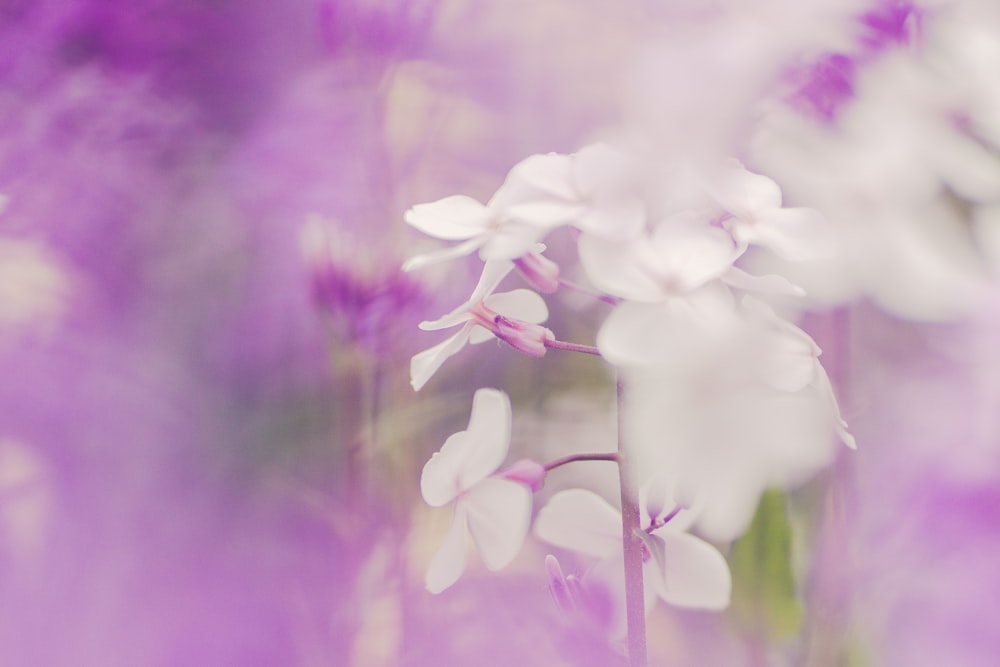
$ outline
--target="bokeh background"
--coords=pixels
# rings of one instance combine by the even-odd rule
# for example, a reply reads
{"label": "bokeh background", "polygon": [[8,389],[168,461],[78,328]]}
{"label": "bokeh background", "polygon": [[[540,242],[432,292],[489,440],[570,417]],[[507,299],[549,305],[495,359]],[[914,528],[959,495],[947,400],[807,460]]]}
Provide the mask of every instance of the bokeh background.
{"label": "bokeh background", "polygon": [[[726,615],[657,609],[649,619],[653,664],[774,665],[994,665],[1000,653],[1000,530],[1000,296],[996,288],[1000,132],[981,119],[1000,117],[1000,94],[984,73],[1000,64],[1000,23],[988,2],[669,2],[412,0],[5,0],[0,3],[0,255],[0,665],[615,665],[618,659],[602,638],[578,632],[551,603],[542,566],[546,548],[531,541],[509,571],[493,576],[477,565],[451,590],[435,598],[423,590],[423,572],[449,518],[422,506],[419,469],[447,434],[464,427],[474,388],[501,386],[515,398],[515,453],[541,458],[608,447],[614,432],[612,374],[592,359],[525,359],[491,344],[455,357],[419,396],[408,387],[408,357],[438,341],[415,326],[464,300],[479,270],[474,263],[444,272],[399,273],[404,258],[432,246],[401,223],[408,206],[458,192],[487,199],[512,164],[534,152],[570,152],[623,124],[649,138],[649,149],[754,154],[796,198],[852,220],[848,256],[866,267],[852,283],[813,281],[822,296],[803,320],[820,345],[859,445],[805,487],[766,496],[750,533],[728,550],[738,591]],[[571,299],[551,305],[560,337],[590,344],[603,311]],[[899,176],[891,215],[859,182],[885,193],[880,178],[917,162],[927,169]],[[961,152],[926,128],[957,127],[979,150]],[[750,103],[766,88],[784,106],[766,113]],[[925,60],[913,53],[923,31],[933,36]],[[549,480],[552,489],[580,480],[560,471]],[[957,43],[972,44],[951,62],[939,56]]]}

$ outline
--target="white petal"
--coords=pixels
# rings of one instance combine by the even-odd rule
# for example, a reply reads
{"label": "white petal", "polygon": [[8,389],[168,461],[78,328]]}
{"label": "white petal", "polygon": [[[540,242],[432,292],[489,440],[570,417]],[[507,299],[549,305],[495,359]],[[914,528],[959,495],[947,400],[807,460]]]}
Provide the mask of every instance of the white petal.
{"label": "white petal", "polygon": [[469,343],[476,345],[495,339],[495,335],[489,330],[481,326],[477,325],[472,327],[470,334]]}
{"label": "white petal", "polygon": [[649,302],[661,300],[663,294],[661,287],[652,273],[645,269],[637,254],[638,246],[643,242],[612,241],[596,235],[584,234],[579,240],[578,247],[580,260],[590,280],[596,287],[609,294],[629,299]]}
{"label": "white petal", "polygon": [[512,260],[527,254],[541,239],[545,235],[546,229],[538,226],[526,224],[511,220],[506,220],[489,238],[479,250],[480,258],[486,261]]}
{"label": "white petal", "polygon": [[653,533],[664,540],[666,568],[663,578],[663,590],[659,591],[664,600],[672,605],[695,609],[718,610],[726,608],[729,604],[731,591],[731,576],[727,561],[715,547],[700,539],[688,534],[676,534],[662,529]]}
{"label": "white petal", "polygon": [[529,527],[532,501],[531,491],[522,484],[508,480],[491,477],[483,480],[460,501],[466,507],[468,514],[468,526],[481,557],[488,569],[496,571],[505,567],[517,556],[524,542]]}
{"label": "white petal", "polygon": [[567,224],[576,219],[586,210],[583,206],[574,202],[550,201],[535,201],[513,205],[505,209],[505,219],[514,222],[545,229]]}
{"label": "white petal", "polygon": [[470,239],[487,232],[495,213],[473,198],[462,195],[453,195],[433,202],[415,205],[404,214],[404,218],[407,223],[430,236],[446,240],[459,240]]}
{"label": "white petal", "polygon": [[475,392],[467,433],[473,439],[475,446],[469,453],[461,473],[461,487],[467,490],[494,472],[502,465],[509,451],[512,419],[510,400],[506,393],[496,389],[482,388]]}
{"label": "white petal", "polygon": [[494,389],[480,389],[474,394],[472,411],[468,428],[449,437],[441,448],[424,466],[421,477],[421,492],[424,499],[430,506],[441,506],[451,501],[458,495],[471,489],[500,467],[507,455],[509,449],[511,425],[511,413],[509,399],[505,393]]}
{"label": "white petal", "polygon": [[484,299],[493,292],[507,274],[513,270],[514,266],[512,262],[504,260],[495,260],[493,261],[488,261],[484,264],[481,276],[467,304],[472,305]]}
{"label": "white petal", "polygon": [[843,443],[851,449],[857,449],[856,441],[852,434],[848,431],[848,424],[842,417],[837,399],[831,382],[825,370],[821,366],[818,371],[817,386],[820,393],[825,399],[828,405],[833,421],[834,431]]}
{"label": "white petal", "polygon": [[753,275],[734,266],[727,270],[721,277],[725,283],[737,289],[776,295],[805,296],[807,292],[802,288],[794,284],[782,276],[774,274],[759,276]]}
{"label": "white petal", "polygon": [[555,493],[539,512],[534,525],[534,532],[537,537],[554,545],[600,557],[605,557],[621,551],[622,539],[621,514],[605,500],[591,491],[582,489],[570,489]]}
{"label": "white petal", "polygon": [[628,155],[612,145],[601,142],[583,147],[574,157],[574,181],[577,191],[588,198],[598,192],[620,193],[626,190],[634,182],[631,163]]}
{"label": "white petal", "polygon": [[440,250],[419,255],[412,257],[405,262],[402,267],[402,271],[411,271],[452,259],[465,256],[472,253],[482,245],[486,239],[482,237],[477,237],[456,245]]}
{"label": "white petal", "polygon": [[592,206],[582,210],[575,222],[574,226],[587,234],[591,234],[610,239],[629,240],[640,236],[645,226],[645,209],[643,203],[635,197],[623,197],[609,200],[600,200]]}
{"label": "white petal", "polygon": [[472,324],[468,323],[451,337],[439,344],[415,355],[411,360],[410,368],[411,376],[411,385],[415,391],[419,391],[448,358],[459,352],[467,342]]}
{"label": "white petal", "polygon": [[436,320],[420,322],[419,327],[424,330],[437,330],[454,326],[470,319],[469,310],[492,293],[503,279],[514,267],[512,262],[504,260],[496,260],[485,263],[479,280],[472,294],[468,300],[447,314]]}
{"label": "white petal", "polygon": [[435,594],[439,593],[448,588],[456,582],[464,571],[466,564],[466,517],[462,508],[456,507],[451,526],[443,543],[433,558],[431,562],[425,577],[425,584],[428,591]]}
{"label": "white petal", "polygon": [[534,324],[538,324],[545,321],[548,317],[548,310],[544,300],[541,296],[530,290],[522,288],[508,292],[492,295],[486,299],[485,304],[491,309],[507,317]]}
{"label": "white petal", "polygon": [[780,188],[771,178],[748,171],[739,164],[726,170],[720,175],[718,184],[709,185],[710,193],[722,207],[737,217],[742,218],[753,217],[757,212],[780,208],[782,201]]}
{"label": "white petal", "polygon": [[727,292],[710,286],[681,298],[676,298],[660,303],[646,303],[626,302],[619,304],[607,317],[597,335],[597,347],[610,363],[622,366],[632,366],[650,363],[693,366],[713,355],[720,340],[725,340],[739,323]]}
{"label": "white petal", "polygon": [[805,208],[773,209],[760,214],[752,221],[745,223],[736,223],[733,227],[733,234],[742,241],[767,248],[784,259],[791,261],[805,261],[827,259],[832,255],[833,239],[824,217],[816,210]]}
{"label": "white petal", "polygon": [[439,507],[451,502],[465,489],[461,485],[461,472],[471,449],[475,444],[465,430],[448,437],[441,449],[432,455],[423,467],[420,481],[421,493],[425,502],[432,507]]}
{"label": "white petal", "polygon": [[569,155],[550,153],[531,155],[512,167],[501,189],[490,202],[490,206],[495,208],[499,206],[507,207],[522,200],[528,193],[536,199],[540,193],[564,200],[573,200],[577,198],[572,182],[573,159]]}
{"label": "white petal", "polygon": [[730,268],[738,255],[738,250],[731,236],[721,229],[696,222],[669,220],[658,225],[654,232],[651,243],[641,250],[647,264],[659,278],[666,292],[683,293],[692,290],[720,276]]}

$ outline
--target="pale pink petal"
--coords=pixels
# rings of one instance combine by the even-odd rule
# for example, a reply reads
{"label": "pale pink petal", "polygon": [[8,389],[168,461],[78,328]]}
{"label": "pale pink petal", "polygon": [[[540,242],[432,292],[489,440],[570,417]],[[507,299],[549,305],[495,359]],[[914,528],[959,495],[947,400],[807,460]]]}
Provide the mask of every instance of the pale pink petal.
{"label": "pale pink petal", "polygon": [[430,265],[469,255],[485,243],[486,237],[476,237],[468,240],[456,245],[444,249],[415,256],[407,260],[402,267],[402,271],[411,271],[420,269]]}
{"label": "pale pink petal", "polygon": [[462,195],[452,195],[434,202],[415,205],[403,214],[406,222],[429,236],[446,240],[459,240],[470,239],[488,231],[495,213],[473,198]]}
{"label": "pale pink petal", "polygon": [[514,266],[512,262],[504,260],[497,260],[493,261],[487,261],[484,265],[480,278],[470,298],[466,303],[470,306],[480,302],[492,293],[506,276],[513,270]]}
{"label": "pale pink petal", "polygon": [[724,340],[739,323],[727,291],[709,286],[682,298],[676,298],[658,303],[625,302],[618,305],[605,320],[597,336],[597,346],[606,360],[615,365],[632,366],[647,364],[676,364],[689,365],[705,359],[717,348],[719,340]]}
{"label": "pale pink petal", "polygon": [[411,360],[410,368],[411,380],[411,385],[415,391],[419,391],[448,358],[456,354],[464,347],[468,340],[472,324],[467,322],[456,334],[435,346],[417,354]]}
{"label": "pale pink petal", "polygon": [[530,290],[521,288],[508,292],[490,295],[485,301],[487,307],[507,317],[535,324],[543,322],[548,318],[548,310],[544,299],[536,293]]}
{"label": "pale pink petal", "polygon": [[476,325],[471,329],[469,341],[470,344],[476,344],[476,345],[495,339],[495,335],[489,330],[481,326]]}
{"label": "pale pink petal", "polygon": [[463,303],[462,307],[435,320],[429,321],[424,321],[418,324],[419,329],[426,331],[435,331],[453,327],[464,322],[470,321],[473,317],[469,311],[469,305]]}
{"label": "pale pink petal", "polygon": [[442,545],[431,561],[425,577],[425,586],[429,592],[437,594],[448,588],[458,580],[464,571],[466,564],[467,547],[466,542],[466,526],[467,520],[464,512],[460,507],[456,507],[451,526]]}
{"label": "pale pink petal", "polygon": [[760,212],[751,220],[735,222],[732,226],[733,233],[740,241],[767,248],[784,259],[791,261],[805,261],[827,259],[831,257],[834,240],[823,216],[816,210],[805,208],[786,208]]}
{"label": "pale pink petal", "polygon": [[481,302],[494,291],[499,284],[514,267],[512,262],[503,260],[485,262],[479,281],[472,294],[468,300],[445,315],[435,320],[420,322],[419,327],[423,330],[438,330],[455,326],[460,323],[471,319],[470,309]]}
{"label": "pale pink petal", "polygon": [[606,557],[622,550],[621,513],[596,493],[583,489],[570,489],[555,493],[539,512],[535,522],[534,531],[538,538],[557,546],[600,557]]}
{"label": "pale pink petal", "polygon": [[481,557],[487,568],[494,571],[506,567],[519,553],[527,534],[530,521],[532,494],[528,487],[516,482],[492,477],[483,480],[460,501],[466,507],[468,514],[468,527]]}
{"label": "pale pink petal", "polygon": [[738,255],[737,248],[731,236],[719,228],[687,221],[679,222],[671,220],[658,225],[653,234],[652,243],[643,248],[642,257],[659,278],[658,282],[665,294],[682,294],[723,275],[732,265]]}
{"label": "pale pink petal", "polygon": [[750,274],[735,266],[727,270],[720,278],[727,284],[739,290],[756,292],[775,295],[806,296],[806,290],[794,284],[782,276],[773,274],[758,276]]}
{"label": "pale pink petal", "polygon": [[635,181],[631,162],[628,155],[610,144],[600,142],[583,147],[574,157],[573,177],[577,191],[585,197],[589,197],[599,192],[622,193]]}
{"label": "pale pink petal", "polygon": [[460,485],[462,489],[470,489],[498,469],[507,457],[510,443],[512,419],[510,401],[506,393],[496,389],[482,388],[475,391],[469,424],[467,430],[471,444],[460,472]]}
{"label": "pale pink petal", "polygon": [[476,445],[474,438],[466,431],[461,431],[448,437],[441,449],[426,462],[422,470],[420,484],[422,497],[427,504],[433,507],[438,507],[449,503],[465,490],[461,482],[462,472],[472,451]]}
{"label": "pale pink petal", "polygon": [[531,201],[513,205],[504,210],[505,220],[543,228],[550,228],[569,223],[580,216],[587,209],[579,203],[554,200],[552,201]]}
{"label": "pale pink petal", "polygon": [[577,198],[572,182],[573,161],[571,156],[555,153],[530,155],[512,167],[501,189],[490,202],[490,206],[495,208],[501,205],[507,207],[514,203],[520,203],[527,192],[537,198],[539,193],[565,200],[573,200]]}
{"label": "pale pink petal", "polygon": [[610,239],[626,240],[633,239],[641,235],[646,223],[645,207],[638,198],[630,196],[605,200],[599,200],[590,207],[584,209],[573,224],[577,228],[586,233]]}
{"label": "pale pink petal", "polygon": [[734,167],[724,170],[720,176],[717,184],[711,184],[708,189],[720,206],[737,217],[742,218],[751,217],[761,211],[780,208],[782,201],[780,188],[773,180],[765,176],[748,171],[737,163]]}
{"label": "pale pink petal", "polygon": [[579,240],[578,247],[580,260],[591,282],[599,289],[611,295],[633,300],[652,302],[662,299],[663,292],[656,276],[647,270],[639,258],[637,251],[643,241],[627,242],[613,241],[594,235],[584,234]]}
{"label": "pale pink petal", "polygon": [[727,561],[715,547],[700,539],[688,534],[677,534],[661,529],[653,534],[663,539],[666,570],[663,575],[663,588],[659,592],[667,603],[680,607],[710,610],[721,610],[729,605],[731,590],[731,575]]}
{"label": "pale pink petal", "polygon": [[854,437],[848,430],[848,424],[842,417],[837,399],[831,382],[825,370],[820,367],[818,371],[817,382],[817,386],[821,395],[827,403],[833,422],[834,431],[842,442],[851,449],[856,449],[857,445]]}
{"label": "pale pink petal", "polygon": [[545,228],[538,226],[526,224],[511,220],[506,220],[489,238],[480,249],[479,254],[482,260],[487,261],[514,260],[529,252],[539,242],[546,232]]}

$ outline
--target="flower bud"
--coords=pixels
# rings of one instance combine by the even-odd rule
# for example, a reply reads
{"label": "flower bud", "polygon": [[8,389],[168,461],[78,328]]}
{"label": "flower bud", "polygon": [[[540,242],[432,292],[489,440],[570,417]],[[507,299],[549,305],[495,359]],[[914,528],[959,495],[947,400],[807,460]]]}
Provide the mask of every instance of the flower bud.
{"label": "flower bud", "polygon": [[543,357],[546,351],[545,341],[554,339],[553,333],[548,329],[539,325],[511,319],[498,314],[494,319],[493,333],[499,338],[521,352],[536,357]]}
{"label": "flower bud", "polygon": [[543,466],[535,461],[528,459],[521,459],[512,464],[504,470],[499,472],[497,476],[505,479],[523,484],[528,487],[533,492],[537,492],[543,487],[545,478],[547,471]]}
{"label": "flower bud", "polygon": [[559,286],[559,268],[556,263],[536,252],[530,252],[512,261],[514,265],[529,284],[538,291],[544,293],[555,293]]}

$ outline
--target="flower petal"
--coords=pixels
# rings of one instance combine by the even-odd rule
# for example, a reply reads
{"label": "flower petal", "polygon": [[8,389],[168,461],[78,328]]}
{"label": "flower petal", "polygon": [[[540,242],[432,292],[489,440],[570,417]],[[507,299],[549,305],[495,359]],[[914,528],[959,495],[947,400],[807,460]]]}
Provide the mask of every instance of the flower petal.
{"label": "flower petal", "polygon": [[494,291],[499,284],[514,267],[512,262],[505,260],[496,260],[485,263],[479,280],[472,294],[468,300],[447,314],[435,320],[420,322],[419,327],[424,330],[437,330],[454,326],[463,321],[470,319],[469,310],[474,306],[482,301]]}
{"label": "flower petal", "polygon": [[634,300],[651,302],[662,299],[662,291],[655,278],[649,271],[645,270],[637,255],[638,244],[643,241],[627,242],[616,242],[596,235],[584,234],[579,240],[578,247],[580,260],[591,282],[599,289],[612,295]]}
{"label": "flower petal", "polygon": [[578,198],[572,182],[573,159],[569,155],[554,153],[530,155],[512,167],[503,185],[489,202],[493,209],[504,208],[528,199],[537,200],[541,199],[540,195],[571,201]]}
{"label": "flower petal", "polygon": [[410,369],[411,375],[411,385],[415,391],[419,391],[448,358],[456,354],[464,347],[468,340],[472,324],[467,322],[456,334],[435,346],[417,354],[411,359]]}
{"label": "flower petal", "polygon": [[487,233],[495,213],[483,204],[470,197],[462,195],[453,195],[433,202],[415,205],[404,214],[405,221],[427,235],[444,240],[466,240]]}
{"label": "flower petal", "polygon": [[721,277],[723,282],[739,290],[757,292],[766,294],[796,296],[800,297],[806,295],[806,290],[794,284],[784,277],[776,274],[760,275],[762,276],[753,275],[737,267],[733,266],[726,271]]}
{"label": "flower petal", "polygon": [[785,208],[758,213],[755,219],[744,223],[737,222],[732,225],[733,234],[742,242],[764,247],[769,249],[782,258],[791,261],[810,261],[830,258],[834,240],[823,216],[817,210],[806,208]]}
{"label": "flower petal", "polygon": [[428,591],[435,594],[439,593],[448,588],[456,582],[464,571],[466,564],[466,527],[467,521],[464,509],[456,507],[451,526],[440,548],[433,558],[425,576],[425,585]]}
{"label": "flower petal", "polygon": [[663,587],[658,592],[665,601],[676,606],[695,609],[718,610],[726,608],[729,604],[731,591],[731,575],[727,561],[715,547],[697,537],[687,534],[678,534],[661,529],[653,533],[663,540],[666,570],[663,574]]}
{"label": "flower petal", "polygon": [[554,494],[538,514],[534,527],[535,536],[554,545],[600,557],[609,556],[621,550],[622,540],[621,513],[596,493],[583,489],[569,489]]}
{"label": "flower petal", "polygon": [[503,463],[509,451],[512,419],[510,400],[506,393],[497,389],[481,388],[475,392],[469,424],[466,432],[475,444],[462,468],[461,475],[462,489],[469,489],[497,470]]}
{"label": "flower petal", "polygon": [[781,191],[776,182],[765,176],[748,171],[740,163],[735,163],[732,167],[725,169],[719,178],[718,183],[709,186],[709,192],[721,207],[739,218],[752,218],[760,211],[780,208],[782,203]]}
{"label": "flower petal", "polygon": [[505,567],[517,556],[523,544],[529,528],[532,500],[531,491],[524,485],[508,480],[490,477],[481,481],[460,502],[465,506],[468,513],[468,526],[481,557],[488,569],[495,571]]}
{"label": "flower petal", "polygon": [[470,254],[483,245],[486,239],[481,237],[477,237],[468,240],[456,245],[440,250],[414,256],[407,260],[402,266],[402,270],[406,272],[416,270],[435,264]]}
{"label": "flower petal", "polygon": [[487,307],[509,318],[519,320],[533,324],[538,324],[545,321],[548,317],[548,310],[544,299],[536,293],[530,290],[522,288],[508,292],[490,295],[485,301]]}

